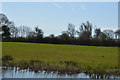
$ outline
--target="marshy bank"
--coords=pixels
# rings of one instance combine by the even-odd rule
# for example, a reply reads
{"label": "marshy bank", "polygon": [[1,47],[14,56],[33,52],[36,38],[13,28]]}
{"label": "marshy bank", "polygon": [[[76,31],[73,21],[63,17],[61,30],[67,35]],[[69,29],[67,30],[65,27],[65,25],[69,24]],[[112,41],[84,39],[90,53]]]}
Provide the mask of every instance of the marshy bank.
{"label": "marshy bank", "polygon": [[[37,74],[41,73],[40,74],[44,75],[44,79],[46,74],[47,75],[51,76],[55,78],[62,76],[63,78],[65,77],[69,78],[68,77],[72,78],[70,77],[77,77],[82,78],[80,77],[87,78],[92,78],[97,79],[95,78],[99,79],[98,78],[102,79],[111,78],[120,78],[120,68],[118,67],[113,67],[101,66],[97,65],[90,67],[92,66],[78,66],[78,64],[73,61],[60,61],[57,63],[53,64],[45,62],[43,62],[39,60],[22,61],[16,63],[15,61],[14,63],[14,59],[10,56],[4,56],[2,59],[3,62],[2,65],[3,72],[7,72],[8,75],[10,73],[11,75],[11,73],[15,75],[16,74],[20,75],[20,72],[24,72],[27,76],[28,73],[30,75]],[[2,75],[5,77],[7,76],[5,76],[6,74],[4,74]],[[17,72],[17,74],[15,73]],[[15,77],[14,75],[13,77]]]}

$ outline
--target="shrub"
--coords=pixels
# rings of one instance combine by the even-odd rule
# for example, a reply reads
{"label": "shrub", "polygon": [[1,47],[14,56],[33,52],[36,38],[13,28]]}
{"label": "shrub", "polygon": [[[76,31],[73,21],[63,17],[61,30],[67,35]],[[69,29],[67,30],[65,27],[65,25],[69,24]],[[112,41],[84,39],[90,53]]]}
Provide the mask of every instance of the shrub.
{"label": "shrub", "polygon": [[61,64],[65,64],[67,66],[76,66],[78,64],[76,62],[70,61],[60,61]]}

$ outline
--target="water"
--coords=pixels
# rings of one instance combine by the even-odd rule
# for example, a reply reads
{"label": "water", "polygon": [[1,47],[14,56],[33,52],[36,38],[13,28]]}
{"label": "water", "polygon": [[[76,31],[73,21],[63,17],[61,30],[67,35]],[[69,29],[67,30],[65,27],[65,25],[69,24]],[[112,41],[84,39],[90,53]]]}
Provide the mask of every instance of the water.
{"label": "water", "polygon": [[24,70],[25,71],[21,70],[23,71],[18,70],[18,67],[17,69],[15,68],[11,69],[3,69],[2,72],[2,78],[90,78],[89,75],[84,75],[86,74],[82,73],[71,75],[66,75],[68,74],[61,75],[56,72],[57,73],[52,73],[54,72],[47,73],[44,71],[36,73],[34,71]]}
{"label": "water", "polygon": [[[2,72],[2,76],[0,77],[5,78],[92,78],[90,76],[85,74],[85,73],[74,74],[70,75],[64,74],[59,74],[56,72],[49,72],[49,73],[45,71],[43,71],[36,73],[33,71],[28,70],[30,69],[24,70],[19,70],[19,68],[10,68],[6,69],[3,69]],[[120,76],[116,77],[115,76],[113,77],[114,76],[109,76],[109,78],[114,79],[120,79]]]}

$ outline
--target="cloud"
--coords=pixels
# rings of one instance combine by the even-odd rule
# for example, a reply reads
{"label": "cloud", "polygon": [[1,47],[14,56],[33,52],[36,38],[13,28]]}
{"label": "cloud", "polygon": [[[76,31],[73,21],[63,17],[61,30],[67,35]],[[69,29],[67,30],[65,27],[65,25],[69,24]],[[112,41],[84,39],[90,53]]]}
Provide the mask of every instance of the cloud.
{"label": "cloud", "polygon": [[85,5],[84,4],[80,4],[80,9],[82,10],[86,10],[87,9]]}
{"label": "cloud", "polygon": [[64,8],[62,6],[56,3],[52,3],[54,7],[55,6],[57,8]]}

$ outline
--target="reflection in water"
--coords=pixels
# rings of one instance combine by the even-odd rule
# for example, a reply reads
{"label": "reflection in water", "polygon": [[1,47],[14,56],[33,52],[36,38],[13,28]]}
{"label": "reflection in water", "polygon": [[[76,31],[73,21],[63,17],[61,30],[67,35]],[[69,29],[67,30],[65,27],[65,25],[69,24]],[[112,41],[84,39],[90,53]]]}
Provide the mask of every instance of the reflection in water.
{"label": "reflection in water", "polygon": [[[10,68],[6,69],[3,69],[2,72],[2,76],[0,77],[4,78],[94,78],[92,77],[97,78],[96,76],[92,76],[90,77],[90,75],[86,75],[85,73],[74,74],[70,75],[64,74],[60,74],[57,72],[49,72],[43,71],[36,73],[33,71],[28,70],[30,69],[23,70],[19,70],[19,68]],[[115,77],[117,76],[109,76],[109,78],[115,78],[113,79],[117,78],[115,79],[120,79],[120,76]],[[107,76],[106,78],[108,78]]]}
{"label": "reflection in water", "polygon": [[2,67],[0,65],[0,80],[2,79]]}
{"label": "reflection in water", "polygon": [[5,78],[89,78],[89,75],[86,75],[83,73],[71,75],[66,75],[68,74],[64,75],[58,75],[57,72],[56,72],[52,73],[54,72],[47,73],[44,71],[38,73],[32,72],[34,71],[29,71],[29,69],[27,70],[21,70],[21,71],[17,69],[19,68],[14,68],[12,69],[3,69],[2,73],[2,77]]}

